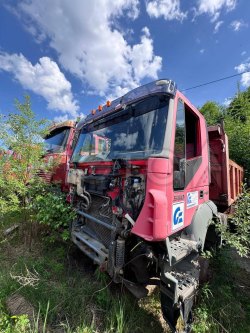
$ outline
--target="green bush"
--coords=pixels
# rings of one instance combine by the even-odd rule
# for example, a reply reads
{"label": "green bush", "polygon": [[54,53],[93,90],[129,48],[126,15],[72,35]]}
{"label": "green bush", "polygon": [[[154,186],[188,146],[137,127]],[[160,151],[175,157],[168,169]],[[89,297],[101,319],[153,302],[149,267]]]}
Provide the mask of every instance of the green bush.
{"label": "green bush", "polygon": [[218,227],[220,232],[221,232],[222,238],[230,246],[235,248],[240,256],[248,257],[250,246],[250,192],[244,186],[242,193],[236,202],[234,206],[234,214],[230,217],[229,222],[230,222],[227,226],[221,225]]}
{"label": "green bush", "polygon": [[17,99],[15,105],[17,109],[15,113],[10,113],[6,116],[0,115],[0,168],[0,217],[4,217],[5,214],[16,212],[21,210],[24,216],[23,221],[29,221],[29,213],[33,189],[42,181],[38,174],[43,167],[42,163],[44,152],[44,143],[42,138],[47,132],[48,121],[44,120],[37,120],[35,115],[31,108],[30,98],[26,95],[24,103],[20,103]]}
{"label": "green bush", "polygon": [[228,248],[223,248],[220,253],[211,260],[211,269],[213,273],[213,276],[209,283],[204,285],[199,292],[197,306],[194,312],[194,320],[193,331],[196,333],[244,333],[249,332],[250,323],[249,300],[249,273],[244,269],[239,266],[234,254],[235,252]]}
{"label": "green bush", "polygon": [[36,195],[34,207],[36,212],[36,220],[40,223],[50,227],[51,230],[57,231],[61,231],[61,235],[64,241],[69,238],[69,224],[75,217],[75,213],[71,206],[66,202],[66,196],[62,193],[56,193],[51,191],[37,196]]}

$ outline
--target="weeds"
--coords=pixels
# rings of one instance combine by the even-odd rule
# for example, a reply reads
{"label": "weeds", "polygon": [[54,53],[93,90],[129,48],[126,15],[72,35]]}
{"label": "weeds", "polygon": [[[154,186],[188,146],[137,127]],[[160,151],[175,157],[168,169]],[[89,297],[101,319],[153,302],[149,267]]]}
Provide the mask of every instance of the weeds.
{"label": "weeds", "polygon": [[239,255],[243,257],[248,257],[249,253],[250,243],[250,191],[244,185],[242,188],[242,192],[237,201],[235,202],[234,207],[235,212],[234,213],[229,220],[230,223],[227,226],[222,224],[218,225],[218,229],[222,236],[222,238],[227,244],[236,249]]}
{"label": "weeds", "polygon": [[[0,274],[0,333],[38,333],[38,326],[41,321],[43,333],[48,333],[47,327],[61,328],[64,333],[132,333],[170,332],[160,321],[161,311],[157,290],[149,298],[137,301],[119,285],[115,285],[106,274],[96,270],[92,262],[80,252],[69,246],[68,242],[58,241],[52,243],[43,237],[42,243],[38,238],[30,253],[16,235],[11,241],[11,245],[8,241],[1,243],[0,260],[1,269]],[[247,333],[250,327],[249,290],[249,282],[245,272],[239,269],[235,264],[236,259],[232,256],[232,251],[224,247],[219,256],[212,258],[213,279],[210,283],[203,286],[194,315],[195,320],[194,327],[194,333]],[[27,318],[27,316],[9,316],[5,304],[6,299],[17,291],[32,304],[36,313],[35,318]],[[31,277],[30,272],[38,278],[35,287],[25,283],[20,283],[19,279],[11,277]],[[207,252],[206,256],[211,257]]]}
{"label": "weeds", "polygon": [[213,259],[212,265],[213,271],[213,278],[210,284],[205,284],[201,290],[199,297],[198,306],[195,311],[195,317],[194,332],[199,333],[228,333],[245,333],[249,332],[250,325],[249,290],[249,281],[245,279],[244,280],[246,272],[240,269],[233,260],[232,250],[226,248],[221,251],[219,256]]}
{"label": "weeds", "polygon": [[[1,270],[0,275],[0,304],[4,305],[7,298],[17,291],[33,306],[36,313],[35,319],[29,317],[31,328],[26,321],[26,333],[36,333],[37,326],[36,321],[38,319],[47,326],[60,328],[66,333],[123,333],[140,332],[151,333],[154,328],[158,332],[168,332],[163,330],[160,324],[148,310],[146,305],[139,306],[138,301],[119,285],[115,285],[106,274],[99,271],[87,257],[73,247],[62,241],[52,243],[43,238],[42,242],[38,240],[29,252],[16,236],[11,245],[7,243],[1,244],[0,259]],[[0,333],[23,333],[19,327],[24,318],[18,316],[15,320],[7,314],[7,310],[4,306],[0,317],[6,319],[2,319]],[[39,278],[36,282],[35,288],[28,284],[20,284],[14,277],[27,277],[27,272],[35,273]],[[44,327],[44,332],[48,333]]]}
{"label": "weeds", "polygon": [[111,333],[113,331],[118,333],[122,333],[125,332],[126,327],[127,323],[125,316],[125,304],[121,301],[119,301],[114,304],[112,314],[113,314],[110,319],[110,329]]}
{"label": "weeds", "polygon": [[0,333],[37,333],[37,331],[32,330],[30,326],[30,322],[27,315],[13,316],[11,317],[1,311],[0,312]]}
{"label": "weeds", "polygon": [[42,193],[41,195],[37,195],[34,201],[34,206],[36,213],[36,218],[38,222],[47,226],[52,230],[57,232],[58,237],[58,231],[62,231],[60,234],[63,240],[69,240],[69,222],[75,218],[75,212],[73,211],[71,206],[66,203],[66,196],[62,193],[55,193],[53,189],[48,189],[46,193]]}

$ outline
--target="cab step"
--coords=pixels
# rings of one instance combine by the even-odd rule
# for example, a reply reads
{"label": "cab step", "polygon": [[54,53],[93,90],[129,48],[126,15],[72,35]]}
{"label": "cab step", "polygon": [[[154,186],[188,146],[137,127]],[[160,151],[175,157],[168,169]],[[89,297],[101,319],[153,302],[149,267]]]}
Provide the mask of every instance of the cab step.
{"label": "cab step", "polygon": [[167,239],[167,244],[169,259],[170,266],[171,266],[177,263],[182,260],[186,257],[191,253],[194,252],[198,252],[199,250],[200,243],[197,242],[193,240],[187,239],[180,237],[176,238],[170,239],[172,240]]}
{"label": "cab step", "polygon": [[191,253],[188,257],[171,267],[166,263],[161,273],[161,283],[160,287],[161,297],[161,304],[164,318],[167,321],[174,332],[183,333],[189,333],[191,329],[192,319],[192,308],[199,283],[200,266],[199,265],[199,254],[195,253]]}
{"label": "cab step", "polygon": [[89,235],[81,231],[72,231],[71,235],[72,241],[76,244],[78,248],[93,260],[93,261],[99,265],[103,264],[106,261],[108,257],[108,249],[100,242]]}

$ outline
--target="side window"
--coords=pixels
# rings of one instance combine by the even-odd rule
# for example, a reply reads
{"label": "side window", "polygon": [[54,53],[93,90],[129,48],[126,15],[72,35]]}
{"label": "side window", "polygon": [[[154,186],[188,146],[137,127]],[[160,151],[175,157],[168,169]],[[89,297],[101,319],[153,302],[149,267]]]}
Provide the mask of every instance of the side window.
{"label": "side window", "polygon": [[187,159],[191,159],[197,157],[201,155],[201,145],[200,128],[200,124],[199,119],[186,105],[185,108],[185,112],[186,132],[186,157]]}
{"label": "side window", "polygon": [[179,190],[184,188],[185,184],[185,129],[185,110],[183,101],[179,99],[177,108],[176,125],[175,141],[174,154],[174,188],[175,190],[179,189]]}
{"label": "side window", "polygon": [[177,108],[176,123],[175,141],[174,154],[174,167],[173,165],[174,173],[174,190],[180,190],[184,189],[186,183],[187,185],[193,177],[200,164],[199,164],[201,153],[201,141],[200,120],[198,116],[180,99],[179,99]]}

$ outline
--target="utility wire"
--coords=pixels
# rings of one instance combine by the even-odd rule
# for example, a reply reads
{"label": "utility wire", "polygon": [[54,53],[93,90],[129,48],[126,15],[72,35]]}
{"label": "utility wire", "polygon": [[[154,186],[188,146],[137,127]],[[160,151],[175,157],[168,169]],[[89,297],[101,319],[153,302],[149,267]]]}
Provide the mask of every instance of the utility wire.
{"label": "utility wire", "polygon": [[199,85],[183,89],[180,91],[182,92],[197,88],[211,84],[221,81],[231,78],[241,75],[245,73],[250,73],[249,69],[248,71],[245,71],[240,73],[225,77],[215,80],[209,82],[203,83]]}

